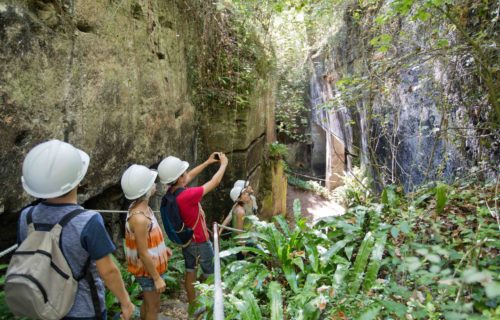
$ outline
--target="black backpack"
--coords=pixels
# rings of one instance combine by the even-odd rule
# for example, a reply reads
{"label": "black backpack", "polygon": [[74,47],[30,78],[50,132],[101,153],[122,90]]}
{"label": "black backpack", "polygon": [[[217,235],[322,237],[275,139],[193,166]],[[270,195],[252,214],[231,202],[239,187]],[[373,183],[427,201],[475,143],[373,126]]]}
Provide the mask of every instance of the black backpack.
{"label": "black backpack", "polygon": [[173,192],[167,192],[162,198],[160,210],[163,223],[165,231],[169,239],[174,243],[185,247],[189,245],[193,236],[194,231],[190,228],[185,225],[183,220],[180,214],[176,199],[181,192],[185,190],[184,188],[180,188]]}

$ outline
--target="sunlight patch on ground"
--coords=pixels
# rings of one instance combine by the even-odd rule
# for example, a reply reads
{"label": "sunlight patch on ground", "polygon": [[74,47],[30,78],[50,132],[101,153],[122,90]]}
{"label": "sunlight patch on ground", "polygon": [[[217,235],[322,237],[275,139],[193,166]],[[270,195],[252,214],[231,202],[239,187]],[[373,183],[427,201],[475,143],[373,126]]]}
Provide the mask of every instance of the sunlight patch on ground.
{"label": "sunlight patch on ground", "polygon": [[333,201],[318,200],[318,198],[310,198],[307,207],[304,208],[307,212],[311,216],[313,221],[317,221],[321,219],[326,217],[337,216],[343,215],[345,213],[345,209],[340,205]]}

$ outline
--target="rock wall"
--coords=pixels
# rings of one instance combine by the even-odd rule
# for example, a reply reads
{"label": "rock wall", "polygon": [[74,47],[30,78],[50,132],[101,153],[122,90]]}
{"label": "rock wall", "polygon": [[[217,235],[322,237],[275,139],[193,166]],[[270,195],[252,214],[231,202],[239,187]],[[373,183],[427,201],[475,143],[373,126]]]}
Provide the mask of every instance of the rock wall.
{"label": "rock wall", "polygon": [[[338,24],[324,46],[310,54],[311,67],[310,96],[314,111],[314,121],[331,137],[339,137],[349,155],[344,162],[341,155],[337,162],[343,162],[347,166],[349,161],[363,165],[371,174],[377,187],[387,183],[401,183],[408,191],[417,185],[434,180],[452,180],[456,177],[465,176],[482,179],[494,177],[499,158],[499,133],[496,129],[494,109],[488,102],[484,82],[476,77],[477,63],[465,41],[453,28],[446,29],[446,20],[438,20],[442,30],[453,30],[448,32],[434,31],[430,20],[426,23],[412,18],[415,12],[410,12],[379,31],[373,18],[389,9],[391,1],[370,2],[363,7],[356,1],[344,3],[338,15]],[[372,39],[382,34],[393,35],[393,41],[387,45],[386,51],[377,50]],[[448,51],[436,49],[436,37],[441,37],[451,45]],[[463,8],[469,15],[467,19],[479,19],[471,8]],[[327,177],[335,172],[327,167]],[[466,48],[456,51],[452,48]]]}
{"label": "rock wall", "polygon": [[[167,1],[137,0],[111,1],[0,0],[0,137],[0,214],[11,231],[17,216],[15,212],[32,200],[23,192],[20,182],[22,160],[27,151],[39,142],[52,138],[68,141],[89,153],[91,160],[89,171],[80,189],[80,202],[86,202],[87,206],[100,209],[115,209],[125,206],[119,187],[119,178],[129,164],[138,163],[153,166],[167,155],[176,155],[195,165],[205,159],[211,151],[223,150],[230,155],[230,168],[220,192],[205,201],[209,204],[221,200],[226,207],[231,180],[250,176],[253,181],[259,181],[261,155],[274,103],[272,72],[265,74],[256,71],[256,64],[265,64],[269,57],[264,53],[255,57],[249,69],[256,81],[247,87],[244,98],[249,101],[244,108],[236,112],[201,92],[203,88],[203,71],[200,67],[214,51],[223,59],[224,54],[217,39],[206,37],[205,32],[211,24],[219,27],[224,13],[217,12],[212,2],[171,0]],[[13,239],[12,233],[1,233],[7,247]],[[217,113],[204,105],[220,105]],[[258,39],[253,39],[253,46],[259,49]],[[222,29],[231,25],[227,17]]]}

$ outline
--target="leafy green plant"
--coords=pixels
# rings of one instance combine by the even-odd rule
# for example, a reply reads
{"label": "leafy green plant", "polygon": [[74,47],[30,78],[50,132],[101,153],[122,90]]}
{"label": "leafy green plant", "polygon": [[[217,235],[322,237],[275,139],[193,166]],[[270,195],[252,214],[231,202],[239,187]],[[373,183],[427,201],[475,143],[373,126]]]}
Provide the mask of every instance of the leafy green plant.
{"label": "leafy green plant", "polygon": [[[315,224],[310,224],[302,217],[300,201],[294,201],[294,222],[290,226],[282,216],[276,217],[273,223],[254,221],[255,229],[239,237],[254,243],[254,247],[239,247],[236,242],[223,244],[228,249],[221,251],[226,319],[276,319],[282,317],[279,310],[283,309],[283,314],[292,319],[352,318],[359,319],[400,319],[410,317],[417,319],[486,319],[498,317],[500,294],[499,287],[498,224],[486,206],[499,198],[490,186],[467,184],[466,185],[447,185],[446,210],[438,212],[434,198],[436,188],[431,186],[423,187],[412,194],[402,195],[396,186],[388,186],[380,204],[373,198],[363,200],[349,209],[345,216],[325,218]],[[211,311],[212,288],[210,283],[198,286],[203,292],[204,305]],[[232,257],[240,251],[251,252],[244,261],[235,261]],[[209,312],[204,319],[212,319]]]}
{"label": "leafy green plant", "polygon": [[288,154],[288,150],[287,146],[276,141],[270,144],[269,145],[269,156],[271,159],[275,159],[277,160],[282,159]]}

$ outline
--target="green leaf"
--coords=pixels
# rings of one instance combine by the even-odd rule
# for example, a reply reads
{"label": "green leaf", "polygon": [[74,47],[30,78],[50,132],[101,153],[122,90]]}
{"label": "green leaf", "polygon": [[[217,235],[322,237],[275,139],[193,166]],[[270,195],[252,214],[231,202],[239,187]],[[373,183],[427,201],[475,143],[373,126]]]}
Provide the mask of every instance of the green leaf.
{"label": "green leaf", "polygon": [[423,8],[420,8],[414,16],[414,20],[419,20],[423,22],[427,21],[431,16],[432,15]]}
{"label": "green leaf", "polygon": [[433,254],[429,254],[424,257],[429,261],[433,263],[438,263],[442,260],[441,259],[438,255]]}
{"label": "green leaf", "polygon": [[436,43],[437,47],[440,48],[444,48],[449,46],[449,41],[447,39],[441,38],[443,39],[438,39]]}
{"label": "green leaf", "polygon": [[393,226],[390,231],[390,232],[392,236],[392,237],[396,239],[398,237],[399,233],[399,228],[397,226]]}
{"label": "green leaf", "polygon": [[455,312],[445,312],[444,315],[445,319],[448,320],[459,320],[468,319],[468,315],[463,313]]}
{"label": "green leaf", "polygon": [[239,302],[236,306],[243,320],[258,320],[262,319],[262,315],[257,301],[255,297],[249,290],[244,290],[241,295],[244,300]]}
{"label": "green leaf", "polygon": [[303,288],[304,291],[308,291],[315,292],[318,282],[323,276],[324,275],[320,274],[311,273],[307,275],[306,281]]}
{"label": "green leaf", "polygon": [[417,257],[407,257],[405,260],[405,266],[409,272],[413,272],[419,269],[422,264],[421,263],[419,258]]}
{"label": "green leaf", "polygon": [[385,246],[387,238],[387,234],[384,232],[378,235],[372,252],[369,265],[368,265],[364,283],[363,284],[363,288],[365,292],[371,289],[377,278],[378,273],[380,269]]}
{"label": "green leaf", "polygon": [[312,267],[313,271],[317,273],[319,269],[319,264],[318,251],[315,245],[305,245],[306,253],[307,251],[308,255],[309,265]]}
{"label": "green leaf", "polygon": [[277,221],[280,226],[281,229],[286,237],[289,237],[290,235],[290,230],[288,226],[288,224],[284,217],[281,215],[275,216],[275,221]]}
{"label": "green leaf", "polygon": [[407,311],[407,307],[404,305],[400,303],[389,300],[381,300],[379,301],[389,313],[393,313],[397,315],[399,319],[400,318],[403,318]]}
{"label": "green leaf", "polygon": [[371,320],[376,319],[376,318],[380,312],[381,308],[381,306],[378,306],[378,305],[374,307],[370,306],[363,310],[359,317],[356,319],[363,320]]}
{"label": "green leaf", "polygon": [[345,252],[347,257],[350,260],[351,259],[354,248],[354,246],[347,246],[349,247],[345,247],[344,252]]}
{"label": "green leaf", "polygon": [[462,277],[465,283],[477,283],[475,282],[487,283],[491,282],[492,277],[490,272],[486,270],[480,271],[479,271],[475,268],[471,268],[466,270],[462,273]]}
{"label": "green leaf", "polygon": [[350,272],[350,276],[349,293],[353,294],[357,293],[360,287],[361,283],[368,260],[374,241],[374,239],[371,232],[368,232],[365,236],[361,244],[357,254],[356,259],[354,263],[352,271]]}
{"label": "green leaf", "polygon": [[331,257],[346,246],[352,240],[348,239],[342,239],[344,240],[337,241],[333,246],[329,248],[327,252],[320,257],[322,263],[325,265],[330,261]]}
{"label": "green leaf", "polygon": [[293,267],[288,265],[283,265],[282,268],[286,278],[292,290],[296,293],[300,292],[299,291],[297,280],[297,276],[295,271]]}
{"label": "green leaf", "polygon": [[303,273],[304,271],[304,265],[303,261],[301,257],[295,257],[292,261],[293,264],[299,267],[299,268]]}
{"label": "green leaf", "polygon": [[484,286],[486,294],[488,298],[492,299],[496,298],[500,296],[500,283],[495,281],[489,283]]}
{"label": "green leaf", "polygon": [[349,270],[349,265],[338,264],[336,268],[336,270],[333,276],[333,280],[332,284],[334,289],[337,290],[342,285],[347,274]]}
{"label": "green leaf", "polygon": [[399,229],[405,234],[409,234],[411,230],[408,222],[406,221],[401,221],[399,225]]}
{"label": "green leaf", "polygon": [[[381,202],[393,208],[399,207],[398,206],[400,202],[399,197],[396,191],[396,186],[392,185],[390,185],[385,188],[384,189],[381,196]],[[388,44],[392,38],[386,40],[388,41]]]}
{"label": "green leaf", "polygon": [[436,211],[437,213],[441,213],[444,209],[448,200],[447,193],[448,187],[447,185],[439,182],[435,189],[436,205]]}
{"label": "green leaf", "polygon": [[274,281],[269,284],[268,292],[267,294],[270,301],[271,316],[271,320],[279,320],[283,319],[283,305],[282,298],[281,287],[279,283],[275,281]]}
{"label": "green leaf", "polygon": [[299,199],[295,199],[293,202],[293,209],[295,221],[296,223],[300,220],[302,215],[301,212],[301,204]]}

